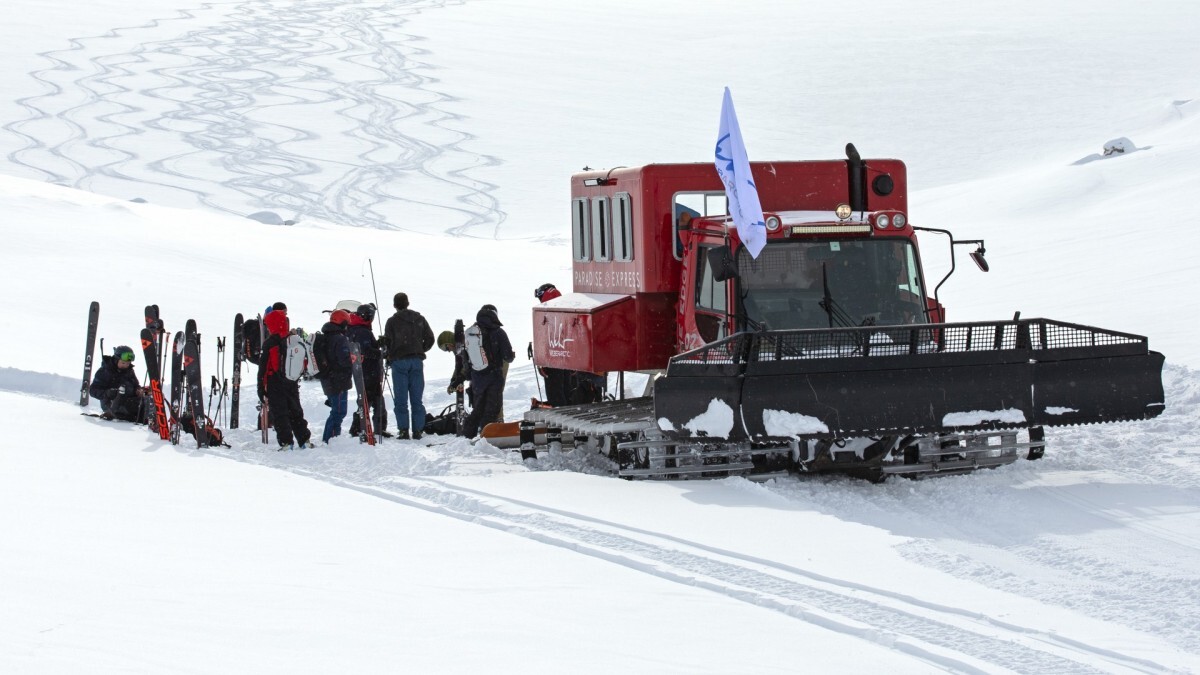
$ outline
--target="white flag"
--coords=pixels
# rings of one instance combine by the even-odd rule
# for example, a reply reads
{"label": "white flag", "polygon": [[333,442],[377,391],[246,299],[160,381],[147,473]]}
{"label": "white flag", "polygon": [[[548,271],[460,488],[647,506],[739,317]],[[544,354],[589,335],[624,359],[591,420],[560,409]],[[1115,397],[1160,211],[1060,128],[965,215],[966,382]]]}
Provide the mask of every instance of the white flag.
{"label": "white flag", "polygon": [[718,139],[715,150],[715,163],[717,171],[724,184],[731,215],[737,230],[738,236],[753,258],[757,258],[766,242],[766,232],[764,218],[756,187],[751,172],[749,161],[736,116],[730,92],[727,86],[724,91]]}

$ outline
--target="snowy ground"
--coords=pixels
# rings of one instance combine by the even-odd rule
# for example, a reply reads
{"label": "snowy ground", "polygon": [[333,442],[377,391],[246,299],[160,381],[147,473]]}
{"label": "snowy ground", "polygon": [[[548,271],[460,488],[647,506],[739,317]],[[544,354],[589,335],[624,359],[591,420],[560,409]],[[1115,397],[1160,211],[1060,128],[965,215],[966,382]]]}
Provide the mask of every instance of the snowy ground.
{"label": "snowy ground", "polygon": [[[0,307],[11,329],[0,333],[0,543],[0,668],[6,672],[303,670],[745,672],[847,671],[1074,672],[1200,671],[1200,352],[1191,329],[1200,310],[1198,234],[1185,207],[1195,190],[1200,129],[1194,77],[1200,9],[1189,3],[1003,3],[814,7],[806,3],[622,2],[571,8],[541,0],[387,2],[260,0],[189,5],[102,1],[88,5],[24,4],[0,30],[5,100],[0,102],[0,268],[7,272]],[[553,456],[528,464],[487,445],[429,439],[365,447],[345,438],[309,452],[269,453],[252,430],[230,431],[231,449],[173,447],[139,429],[77,415],[86,305],[100,299],[104,344],[135,343],[144,304],[158,302],[170,331],[195,317],[205,340],[205,369],[218,376],[215,339],[230,332],[232,317],[284,299],[295,323],[314,330],[336,300],[372,300],[371,267],[382,303],[403,289],[438,331],[494,302],[519,349],[528,342],[532,289],[546,280],[568,286],[566,179],[578,167],[709,159],[723,85],[732,88],[752,159],[837,157],[848,140],[869,156],[898,156],[910,164],[913,222],[987,240],[991,274],[961,268],[941,292],[954,320],[1041,316],[1145,334],[1166,357],[1167,412],[1153,422],[1053,430],[1046,458],[972,476],[871,485],[846,479],[633,483],[612,479],[597,457]],[[538,389],[523,355],[511,371],[506,406],[511,419]],[[440,410],[449,363],[436,351],[427,363],[427,407]],[[1104,141],[1130,137],[1135,152],[1099,159]],[[314,427],[325,415],[316,386],[302,392]],[[263,210],[300,223],[271,226],[240,217]],[[944,241],[924,242],[934,284]],[[747,47],[724,59],[723,37]]]}

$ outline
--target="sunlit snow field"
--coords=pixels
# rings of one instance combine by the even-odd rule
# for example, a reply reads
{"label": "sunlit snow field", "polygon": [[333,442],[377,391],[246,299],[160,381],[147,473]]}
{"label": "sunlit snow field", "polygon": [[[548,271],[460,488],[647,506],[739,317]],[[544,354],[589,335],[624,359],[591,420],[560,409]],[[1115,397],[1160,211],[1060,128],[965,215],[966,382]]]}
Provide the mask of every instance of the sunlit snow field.
{"label": "sunlit snow field", "polygon": [[[1200,9],[1190,3],[962,3],[618,2],[580,6],[540,1],[152,3],[20,3],[1,26],[0,269],[5,270],[0,347],[0,580],[0,668],[6,672],[318,671],[509,672],[1121,672],[1200,671],[1200,356],[1193,328],[1200,310],[1199,234],[1187,207],[1200,177],[1196,74]],[[206,375],[217,375],[216,338],[230,334],[233,316],[285,300],[294,324],[315,330],[336,301],[406,293],[438,332],[493,302],[518,349],[506,394],[506,415],[514,420],[539,390],[526,356],[534,288],[547,281],[570,287],[567,178],[581,168],[711,159],[723,86],[732,89],[751,159],[837,159],[850,141],[867,157],[899,157],[909,164],[912,222],[987,241],[989,274],[964,263],[940,291],[952,321],[1040,316],[1142,334],[1166,357],[1167,412],[1150,422],[1050,430],[1046,458],[969,476],[874,485],[842,478],[660,483],[617,481],[600,458],[557,454],[529,463],[489,445],[435,438],[365,447],[346,437],[310,451],[274,453],[251,428],[227,432],[232,448],[200,450],[77,414],[87,303],[99,299],[105,347],[136,341],[144,304],[159,303],[169,331],[194,317],[204,338]],[[451,363],[435,350],[426,363],[426,407],[440,411]],[[945,240],[922,240],[931,287],[947,267]],[[313,382],[301,393],[312,426],[327,414]],[[1102,158],[1104,142],[1127,136],[1136,150]],[[244,392],[242,420],[253,417],[253,389]]]}

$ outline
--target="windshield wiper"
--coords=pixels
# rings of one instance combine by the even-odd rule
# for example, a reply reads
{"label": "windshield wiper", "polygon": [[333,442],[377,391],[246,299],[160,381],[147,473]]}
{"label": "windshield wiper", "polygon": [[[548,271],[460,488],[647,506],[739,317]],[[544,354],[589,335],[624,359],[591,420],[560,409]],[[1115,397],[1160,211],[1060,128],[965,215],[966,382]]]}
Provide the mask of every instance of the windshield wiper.
{"label": "windshield wiper", "polygon": [[852,327],[854,324],[850,315],[833,299],[828,282],[827,267],[827,263],[822,262],[823,299],[818,304],[827,314],[830,328],[839,327]]}

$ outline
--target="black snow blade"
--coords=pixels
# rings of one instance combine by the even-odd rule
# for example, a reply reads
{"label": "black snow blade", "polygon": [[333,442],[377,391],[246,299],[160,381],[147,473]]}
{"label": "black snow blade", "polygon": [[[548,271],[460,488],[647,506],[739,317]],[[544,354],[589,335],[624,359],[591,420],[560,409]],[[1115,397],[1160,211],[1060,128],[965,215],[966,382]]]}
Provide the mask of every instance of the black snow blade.
{"label": "black snow blade", "polygon": [[680,436],[703,436],[760,442],[791,438],[838,438],[1101,423],[1153,418],[1163,412],[1162,354],[1149,350],[1146,337],[1045,319],[979,323],[933,324],[740,333],[672,358],[666,376],[655,382],[655,417],[664,430]]}

